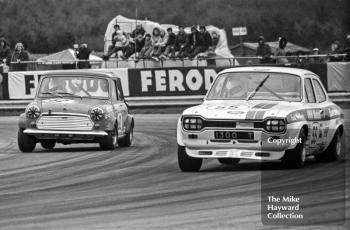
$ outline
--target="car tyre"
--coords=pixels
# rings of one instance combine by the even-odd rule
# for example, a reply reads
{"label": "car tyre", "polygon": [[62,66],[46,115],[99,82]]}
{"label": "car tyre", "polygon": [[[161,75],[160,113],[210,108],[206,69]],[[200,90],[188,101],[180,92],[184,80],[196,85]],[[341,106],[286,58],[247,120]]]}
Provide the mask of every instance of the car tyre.
{"label": "car tyre", "polygon": [[285,168],[301,168],[304,166],[306,155],[306,137],[305,132],[303,129],[300,131],[299,138],[301,139],[301,143],[298,143],[296,147],[295,148],[290,150],[286,150],[284,157],[282,159],[282,164],[283,164]]}
{"label": "car tyre", "polygon": [[218,158],[218,160],[221,164],[225,165],[229,165],[232,166],[237,165],[240,161],[240,159],[238,158]]}
{"label": "car tyre", "polygon": [[178,164],[180,169],[184,172],[198,172],[200,169],[202,165],[202,161],[204,161],[200,158],[194,158],[190,156],[186,153],[185,147],[183,146],[178,145]]}
{"label": "car tyre", "polygon": [[118,132],[116,126],[113,131],[109,131],[107,136],[103,137],[100,141],[100,148],[103,150],[112,150],[116,148],[118,141]]}
{"label": "car tyre", "polygon": [[23,133],[24,129],[19,129],[18,132],[17,138],[18,144],[18,148],[19,146],[20,151],[25,152],[31,152],[35,149],[36,143],[36,139],[34,136]]}
{"label": "car tyre", "polygon": [[55,145],[56,145],[56,141],[54,140],[46,140],[41,142],[41,146],[45,149],[49,149],[50,150],[54,149]]}
{"label": "car tyre", "polygon": [[325,151],[319,154],[314,155],[315,159],[320,162],[332,162],[338,160],[338,159],[340,156],[342,150],[341,135],[339,131],[337,131],[334,136],[330,144]]}
{"label": "car tyre", "polygon": [[118,141],[118,145],[122,147],[127,147],[131,146],[133,139],[133,124],[130,126],[130,130],[127,132],[125,137],[124,137],[119,140]]}

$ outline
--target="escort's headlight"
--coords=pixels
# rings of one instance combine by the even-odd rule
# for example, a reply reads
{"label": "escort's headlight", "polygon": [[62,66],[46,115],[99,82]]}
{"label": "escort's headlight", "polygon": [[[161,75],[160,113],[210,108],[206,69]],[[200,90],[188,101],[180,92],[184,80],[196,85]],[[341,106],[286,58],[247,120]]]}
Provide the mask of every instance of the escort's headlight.
{"label": "escort's headlight", "polygon": [[201,118],[197,117],[184,117],[183,120],[183,127],[185,130],[194,131],[198,131],[202,129],[203,127],[203,120]]}
{"label": "escort's headlight", "polygon": [[104,112],[103,109],[102,109],[98,107],[94,107],[96,108],[92,108],[90,112],[90,118],[94,121],[98,121],[102,120],[104,116]]}
{"label": "escort's headlight", "polygon": [[269,132],[281,132],[285,131],[286,128],[286,124],[284,120],[280,119],[270,119],[265,121],[265,130]]}
{"label": "escort's headlight", "polygon": [[26,116],[31,119],[37,119],[40,115],[41,114],[40,107],[36,105],[29,105],[26,110]]}

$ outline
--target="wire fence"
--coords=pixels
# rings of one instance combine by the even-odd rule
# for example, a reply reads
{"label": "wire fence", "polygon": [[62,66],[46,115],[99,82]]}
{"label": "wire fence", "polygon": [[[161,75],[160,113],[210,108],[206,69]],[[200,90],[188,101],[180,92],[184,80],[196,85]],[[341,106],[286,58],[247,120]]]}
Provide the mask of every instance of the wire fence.
{"label": "wire fence", "polygon": [[[334,54],[330,55],[324,54],[321,55],[305,55],[283,56],[272,56],[267,60],[260,57],[250,56],[226,58],[216,57],[198,57],[194,59],[184,58],[183,59],[177,58],[168,59],[156,61],[151,59],[137,59],[131,58],[127,60],[112,58],[108,61],[102,60],[82,60],[64,61],[60,60],[40,61],[27,61],[11,62],[7,69],[3,63],[2,66],[3,72],[7,71],[24,71],[45,70],[68,69],[89,68],[97,69],[102,68],[154,68],[177,67],[229,67],[249,65],[256,65],[260,64],[269,65],[273,64],[290,65],[300,65],[320,63],[325,63],[329,61],[331,56],[340,59],[340,62],[347,54]],[[84,62],[84,66],[80,64]]]}

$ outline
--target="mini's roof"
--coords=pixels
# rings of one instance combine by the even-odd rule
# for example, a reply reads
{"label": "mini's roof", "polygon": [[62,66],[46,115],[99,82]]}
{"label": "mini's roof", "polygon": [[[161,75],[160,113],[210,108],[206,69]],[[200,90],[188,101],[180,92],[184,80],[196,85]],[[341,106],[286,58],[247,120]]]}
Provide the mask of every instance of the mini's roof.
{"label": "mini's roof", "polygon": [[92,69],[88,69],[84,70],[81,69],[77,70],[61,70],[49,71],[42,75],[67,75],[78,76],[82,75],[87,76],[92,76],[92,75],[108,77],[114,78],[119,77],[111,71],[105,70]]}
{"label": "mini's roof", "polygon": [[266,66],[265,66],[251,66],[247,67],[237,67],[226,69],[220,72],[220,74],[224,73],[237,72],[260,72],[283,73],[294,74],[299,76],[303,76],[306,74],[314,74],[313,72],[303,69],[287,67]]}

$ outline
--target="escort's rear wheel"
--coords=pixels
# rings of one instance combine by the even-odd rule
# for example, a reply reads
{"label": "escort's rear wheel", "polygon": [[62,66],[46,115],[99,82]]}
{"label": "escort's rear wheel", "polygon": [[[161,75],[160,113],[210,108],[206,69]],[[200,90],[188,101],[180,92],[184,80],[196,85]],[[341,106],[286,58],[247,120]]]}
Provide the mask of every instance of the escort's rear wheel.
{"label": "escort's rear wheel", "polygon": [[329,162],[336,161],[340,156],[342,150],[341,135],[339,131],[337,131],[334,136],[330,144],[325,151],[319,154],[314,155],[315,159],[320,162]]}
{"label": "escort's rear wheel", "polygon": [[305,131],[302,129],[300,132],[299,137],[301,141],[301,143],[298,143],[296,147],[295,148],[290,150],[286,150],[284,157],[282,159],[282,164],[283,164],[285,168],[301,168],[305,165],[304,164],[306,157],[306,138]]}
{"label": "escort's rear wheel", "polygon": [[197,172],[200,170],[202,163],[202,159],[200,158],[195,158],[191,157],[188,155],[187,154],[184,146],[182,146],[178,145],[178,164],[180,169],[185,172]]}
{"label": "escort's rear wheel", "polygon": [[128,147],[132,144],[133,138],[133,123],[130,127],[130,130],[125,134],[127,135],[119,140],[118,141],[118,145],[122,147]]}
{"label": "escort's rear wheel", "polygon": [[41,142],[41,146],[45,149],[53,149],[55,147],[56,143],[56,141],[54,140],[45,140]]}
{"label": "escort's rear wheel", "polygon": [[104,150],[112,150],[116,148],[118,141],[117,142],[118,136],[117,128],[115,127],[113,131],[108,132],[108,135],[104,137],[100,140],[100,148]]}
{"label": "escort's rear wheel", "polygon": [[18,132],[17,138],[18,146],[20,150],[20,151],[25,152],[31,152],[35,149],[36,143],[36,139],[34,136],[25,134],[23,129],[19,129]]}
{"label": "escort's rear wheel", "polygon": [[240,160],[239,158],[218,158],[218,160],[221,164],[225,165],[229,165],[233,166],[238,164]]}

